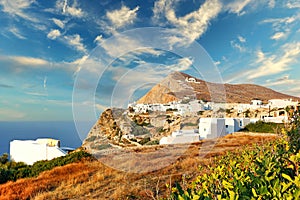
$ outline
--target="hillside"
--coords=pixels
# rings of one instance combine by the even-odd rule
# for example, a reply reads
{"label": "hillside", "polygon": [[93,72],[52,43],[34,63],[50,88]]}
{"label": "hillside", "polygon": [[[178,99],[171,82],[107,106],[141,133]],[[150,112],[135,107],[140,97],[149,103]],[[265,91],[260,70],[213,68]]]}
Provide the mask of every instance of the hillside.
{"label": "hillside", "polygon": [[[139,148],[130,148],[131,154],[139,155],[148,154],[150,158],[141,160],[131,160],[126,157],[115,154],[108,155],[102,159],[114,160],[118,163],[128,167],[145,166],[155,166],[158,164],[168,163],[165,167],[151,172],[143,172],[134,173],[115,169],[105,163],[104,160],[98,161],[87,161],[78,163],[74,163],[47,171],[34,178],[21,179],[14,182],[10,182],[0,185],[0,199],[10,199],[8,200],[21,199],[47,200],[56,199],[139,199],[157,199],[169,196],[171,192],[171,188],[167,188],[166,184],[174,185],[175,182],[182,183],[182,175],[186,177],[186,181],[194,180],[203,171],[199,171],[199,166],[205,167],[214,163],[214,157],[218,157],[225,154],[229,151],[241,150],[243,146],[249,148],[255,144],[264,144],[279,137],[271,134],[258,134],[240,133],[238,134],[229,135],[218,140],[211,140],[203,141],[189,145],[154,146]],[[157,153],[162,149],[167,149],[164,154]],[[173,156],[177,156],[176,160]]]}
{"label": "hillside", "polygon": [[[253,98],[260,99],[266,102],[271,99],[287,99],[300,100],[300,98],[280,93],[268,88],[257,85],[251,84],[221,84],[206,82],[181,72],[173,72],[164,79],[158,84],[153,87],[149,92],[137,101],[139,103],[167,103],[173,101],[177,101],[182,99],[185,97],[197,98],[195,99],[217,102],[240,103],[249,103]],[[194,78],[197,83],[191,82],[187,82],[186,79]]]}

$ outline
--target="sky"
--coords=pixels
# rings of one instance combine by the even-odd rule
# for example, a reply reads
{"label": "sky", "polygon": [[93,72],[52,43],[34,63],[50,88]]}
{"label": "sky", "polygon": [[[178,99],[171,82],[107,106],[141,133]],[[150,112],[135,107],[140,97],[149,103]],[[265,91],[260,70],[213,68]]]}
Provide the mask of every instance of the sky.
{"label": "sky", "polygon": [[0,0],[0,121],[69,121],[74,119],[81,120],[98,115],[104,109],[110,106],[125,106],[165,77],[172,71],[182,71],[206,80],[232,84],[249,83],[265,86],[280,92],[300,97],[300,0],[172,0],[118,1],[98,0],[90,1],[68,0],[45,1],[39,0]]}

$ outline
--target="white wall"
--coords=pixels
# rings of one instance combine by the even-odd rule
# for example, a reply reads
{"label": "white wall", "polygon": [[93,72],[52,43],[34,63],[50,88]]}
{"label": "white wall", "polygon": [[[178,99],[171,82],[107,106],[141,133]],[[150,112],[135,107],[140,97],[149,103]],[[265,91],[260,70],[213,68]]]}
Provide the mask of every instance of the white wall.
{"label": "white wall", "polygon": [[47,144],[39,143],[33,140],[14,140],[10,142],[10,153],[11,159],[17,162],[23,162],[29,165],[31,165],[35,162],[41,160],[50,160],[54,158],[66,155],[66,153],[56,146],[52,147],[48,146]]}
{"label": "white wall", "polygon": [[223,136],[226,134],[225,129],[225,119],[223,118],[200,118],[199,123],[199,133],[201,138],[215,138]]}

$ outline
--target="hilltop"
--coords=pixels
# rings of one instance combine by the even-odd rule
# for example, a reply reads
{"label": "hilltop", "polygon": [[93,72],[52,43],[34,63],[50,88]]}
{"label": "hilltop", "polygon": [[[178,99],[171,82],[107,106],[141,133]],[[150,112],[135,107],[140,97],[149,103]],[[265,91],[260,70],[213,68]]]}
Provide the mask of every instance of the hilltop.
{"label": "hilltop", "polygon": [[186,97],[190,97],[195,98],[199,100],[211,101],[216,102],[239,103],[249,103],[253,99],[258,99],[262,100],[266,102],[271,99],[287,99],[300,100],[300,98],[278,92],[268,88],[261,86],[253,84],[225,84],[205,82],[205,81],[181,72],[173,72],[164,79],[159,83],[153,87],[150,91],[137,101],[137,103],[147,104],[148,103],[168,103],[174,101],[178,101]]}

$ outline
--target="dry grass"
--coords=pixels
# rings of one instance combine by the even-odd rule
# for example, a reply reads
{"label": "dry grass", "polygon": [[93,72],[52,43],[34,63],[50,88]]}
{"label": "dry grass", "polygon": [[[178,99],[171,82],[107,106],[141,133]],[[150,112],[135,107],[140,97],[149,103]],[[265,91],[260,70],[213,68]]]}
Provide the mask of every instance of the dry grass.
{"label": "dry grass", "polygon": [[[212,140],[204,142],[195,143],[188,146],[184,145],[154,146],[140,149],[135,148],[119,152],[99,158],[101,162],[97,161],[87,161],[80,163],[74,163],[42,173],[39,177],[35,178],[22,179],[15,182],[10,182],[0,186],[0,199],[33,199],[37,200],[60,199],[156,199],[168,196],[170,189],[166,187],[166,183],[171,184],[182,181],[182,175],[184,174],[187,180],[192,180],[199,174],[198,165],[204,165],[211,164],[215,157],[222,155],[229,151],[242,147],[256,143],[264,143],[268,141],[276,139],[275,135],[241,134],[229,135],[217,141]],[[105,165],[110,163],[110,167]],[[162,168],[158,167],[165,166]]]}

